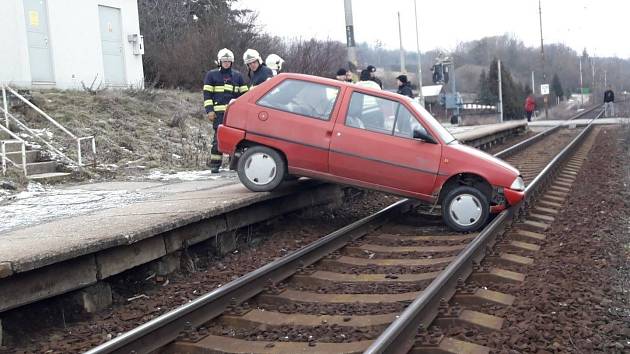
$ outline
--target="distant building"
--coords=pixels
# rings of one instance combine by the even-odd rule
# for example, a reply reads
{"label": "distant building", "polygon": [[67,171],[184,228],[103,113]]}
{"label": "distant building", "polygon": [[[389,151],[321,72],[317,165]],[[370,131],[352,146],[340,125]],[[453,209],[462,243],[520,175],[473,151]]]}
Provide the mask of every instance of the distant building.
{"label": "distant building", "polygon": [[94,86],[115,87],[142,86],[144,81],[142,58],[144,51],[143,39],[140,33],[137,0],[0,0],[0,35],[2,39],[0,53],[0,82],[22,88],[48,88],[71,89],[81,88],[81,81],[88,87],[95,81]]}

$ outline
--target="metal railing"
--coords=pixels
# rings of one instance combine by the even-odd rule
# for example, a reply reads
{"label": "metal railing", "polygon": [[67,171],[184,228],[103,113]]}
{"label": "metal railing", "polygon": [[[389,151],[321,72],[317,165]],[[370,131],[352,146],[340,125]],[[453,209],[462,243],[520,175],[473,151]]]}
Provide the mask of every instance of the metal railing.
{"label": "metal railing", "polygon": [[[80,167],[84,166],[83,161],[82,142],[86,140],[91,141],[91,147],[94,159],[92,163],[96,164],[96,146],[94,136],[78,137],[71,132],[47,114],[16,91],[7,85],[2,85],[3,110],[5,121],[5,126],[8,130],[10,121],[11,119],[20,127],[28,132],[31,136],[44,142],[46,146],[62,157],[66,159]],[[77,160],[75,161],[59,151],[48,142],[36,134],[24,124],[22,123],[9,112],[8,104],[7,91],[42,116],[49,122],[76,142],[77,150]]]}
{"label": "metal railing", "polygon": [[[25,141],[18,136],[7,128],[1,125],[0,126],[0,131],[4,132],[13,138],[13,140],[4,140],[0,141],[0,154],[2,170],[2,174],[5,175],[7,170],[7,162],[11,163],[15,167],[22,168],[25,176],[27,175],[26,158],[26,145]],[[22,164],[21,166],[16,163],[6,156],[8,153],[5,146],[12,144],[21,144],[21,150]]]}

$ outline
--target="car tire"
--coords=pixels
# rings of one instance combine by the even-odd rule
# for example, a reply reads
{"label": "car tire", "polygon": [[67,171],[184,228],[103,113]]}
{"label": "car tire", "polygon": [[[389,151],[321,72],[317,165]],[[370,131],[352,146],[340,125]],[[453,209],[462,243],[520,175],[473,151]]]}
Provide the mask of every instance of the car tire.
{"label": "car tire", "polygon": [[449,228],[459,232],[472,232],[481,229],[486,223],[488,219],[490,206],[486,196],[476,188],[468,186],[457,186],[448,192],[442,203],[442,216],[443,220]]}
{"label": "car tire", "polygon": [[238,161],[237,171],[240,181],[250,190],[256,192],[262,192],[271,191],[279,186],[285,177],[286,171],[286,164],[283,158],[276,150],[263,146],[255,146],[247,149],[240,157]]}

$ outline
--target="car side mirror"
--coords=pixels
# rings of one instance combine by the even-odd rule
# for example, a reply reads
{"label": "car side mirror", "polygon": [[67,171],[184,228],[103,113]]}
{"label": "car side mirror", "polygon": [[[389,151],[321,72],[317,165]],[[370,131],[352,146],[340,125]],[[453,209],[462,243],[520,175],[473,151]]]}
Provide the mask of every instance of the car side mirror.
{"label": "car side mirror", "polygon": [[413,133],[413,138],[416,139],[424,141],[428,143],[434,144],[438,144],[437,143],[434,138],[429,135],[424,129],[414,128]]}

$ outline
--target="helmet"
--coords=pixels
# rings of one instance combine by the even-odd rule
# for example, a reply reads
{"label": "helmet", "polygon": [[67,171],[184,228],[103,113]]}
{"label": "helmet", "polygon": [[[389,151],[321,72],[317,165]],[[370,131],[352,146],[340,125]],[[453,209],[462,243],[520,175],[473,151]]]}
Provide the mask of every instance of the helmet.
{"label": "helmet", "polygon": [[246,65],[253,62],[257,60],[261,63],[262,63],[262,59],[260,55],[257,50],[251,49],[247,49],[243,55],[243,60]]}
{"label": "helmet", "polygon": [[271,54],[266,58],[265,62],[267,66],[273,70],[280,71],[284,62],[284,61],[279,55],[275,54]]}
{"label": "helmet", "polygon": [[217,57],[218,62],[225,61],[234,62],[234,55],[232,51],[226,48],[222,48],[224,49],[219,50]]}

